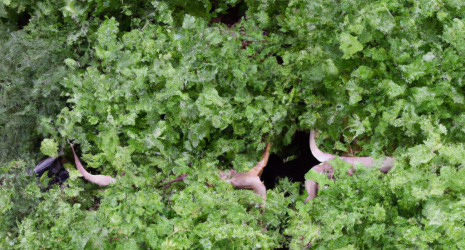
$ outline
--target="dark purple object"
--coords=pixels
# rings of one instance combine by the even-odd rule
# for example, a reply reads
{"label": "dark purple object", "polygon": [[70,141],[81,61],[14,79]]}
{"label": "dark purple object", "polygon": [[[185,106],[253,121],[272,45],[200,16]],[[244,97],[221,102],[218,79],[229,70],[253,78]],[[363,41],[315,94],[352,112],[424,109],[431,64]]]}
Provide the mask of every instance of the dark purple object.
{"label": "dark purple object", "polygon": [[165,189],[169,188],[172,182],[173,183],[179,181],[183,180],[181,181],[183,181],[187,175],[188,174],[184,174],[180,176],[179,176],[173,180],[166,182],[168,183],[161,184],[163,185]]}
{"label": "dark purple object", "polygon": [[34,172],[40,177],[42,176],[44,172],[49,171],[47,175],[47,177],[48,177],[52,179],[48,184],[48,188],[49,187],[54,184],[58,183],[60,184],[64,182],[69,178],[69,174],[68,172],[63,166],[61,162],[61,157],[49,157],[42,161],[34,168]]}

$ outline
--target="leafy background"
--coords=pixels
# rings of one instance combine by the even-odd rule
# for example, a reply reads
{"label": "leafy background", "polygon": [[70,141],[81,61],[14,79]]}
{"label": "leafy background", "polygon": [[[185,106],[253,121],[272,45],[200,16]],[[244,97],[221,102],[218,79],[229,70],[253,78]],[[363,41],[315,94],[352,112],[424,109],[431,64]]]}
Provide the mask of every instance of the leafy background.
{"label": "leafy background", "polygon": [[[66,0],[58,1],[0,0],[0,164],[2,173],[0,183],[0,247],[16,249],[272,249],[287,247],[291,249],[420,248],[465,249],[463,164],[465,160],[464,137],[463,55],[465,48],[464,2],[455,0],[313,1],[250,1],[228,0],[168,1]],[[283,147],[291,143],[295,130],[308,130],[313,128],[320,130],[319,145],[324,151],[340,154],[347,152],[378,157],[390,154],[398,159],[394,168],[386,176],[373,169],[360,169],[351,178],[339,173],[335,183],[322,190],[318,198],[305,205],[302,185],[284,180],[275,188],[268,190],[266,208],[262,215],[261,198],[246,190],[238,190],[218,178],[218,171],[232,168],[245,172],[258,161],[267,141],[273,142],[273,151],[284,157]],[[31,170],[41,157],[40,148],[42,139],[54,139],[69,160],[73,158],[64,138],[69,138],[80,145],[78,153],[89,170],[118,177],[116,184],[104,189],[72,175],[65,188],[56,186],[45,193],[41,193]],[[160,186],[163,180],[171,179],[187,173],[186,181],[173,183],[167,190]]]}

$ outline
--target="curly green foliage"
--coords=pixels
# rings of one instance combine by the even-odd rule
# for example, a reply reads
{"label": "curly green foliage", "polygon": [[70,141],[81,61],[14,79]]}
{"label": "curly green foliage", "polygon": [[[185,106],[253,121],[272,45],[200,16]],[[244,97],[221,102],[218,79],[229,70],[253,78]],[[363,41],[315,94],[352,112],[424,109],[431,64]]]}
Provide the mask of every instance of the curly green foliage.
{"label": "curly green foliage", "polygon": [[0,157],[0,164],[19,158],[28,159],[38,156],[43,127],[39,125],[42,119],[49,120],[58,114],[65,104],[65,99],[59,95],[63,88],[59,83],[67,73],[63,65],[63,61],[68,51],[63,52],[60,44],[52,40],[35,38],[22,31],[8,31],[13,27],[6,25],[0,25],[1,33],[9,35],[0,36]]}
{"label": "curly green foliage", "polygon": [[27,163],[23,161],[13,161],[9,163],[0,165],[0,238],[0,248],[7,249],[15,244],[19,233],[18,224],[25,217],[33,213],[36,207],[39,205],[42,195],[38,186],[36,185],[35,180],[30,174],[26,174]]}
{"label": "curly green foliage", "polygon": [[[215,158],[225,153],[227,161],[235,161],[238,168],[243,168],[244,161],[252,164],[266,144],[262,140],[267,134],[276,135],[291,128],[295,131],[295,126],[290,126],[297,110],[290,103],[292,94],[284,90],[291,85],[284,82],[288,73],[280,68],[275,59],[267,56],[274,47],[267,48],[261,43],[256,44],[257,55],[245,60],[239,60],[237,54],[242,54],[246,59],[251,53],[250,49],[242,50],[240,40],[222,37],[223,32],[233,32],[240,37],[243,29],[255,30],[254,26],[242,26],[230,31],[221,26],[209,28],[204,20],[186,14],[182,30],[170,29],[148,23],[143,30],[134,30],[125,34],[118,40],[118,24],[115,19],[109,19],[102,24],[97,33],[96,55],[101,63],[69,76],[64,83],[74,94],[69,102],[73,103],[73,110],[64,109],[58,118],[59,131],[63,137],[76,138],[86,152],[94,144],[95,156],[86,159],[92,166],[107,163],[119,172],[129,170],[134,163],[130,156],[139,155],[152,158],[160,168],[166,172],[182,173],[192,171],[186,164],[194,158],[202,157]],[[250,155],[245,158],[236,157],[240,152],[247,148]],[[258,40],[264,40],[262,33],[255,31],[251,34]],[[271,79],[281,79],[281,83],[271,83]],[[192,39],[204,35],[204,40]],[[271,70],[272,74],[260,73]],[[277,94],[281,98],[271,98]]]}
{"label": "curly green foliage", "polygon": [[41,144],[41,148],[40,149],[43,154],[52,157],[57,157],[58,155],[58,144],[52,139],[44,139]]}
{"label": "curly green foliage", "polygon": [[[141,28],[147,22],[153,21],[152,17],[171,12],[177,9],[182,16],[186,11],[180,7],[184,3],[175,1],[168,4],[163,2],[157,3],[149,1],[90,1],[86,2],[74,1],[33,1],[1,0],[0,5],[0,55],[0,139],[0,162],[4,163],[17,158],[35,158],[38,152],[38,145],[43,137],[51,133],[57,133],[53,129],[47,126],[54,123],[55,117],[64,106],[66,98],[62,96],[63,87],[60,83],[70,71],[91,64],[95,53],[91,48],[95,40],[94,33],[106,15],[116,17],[125,30],[133,28]],[[203,16],[208,16],[212,6],[209,2],[205,2],[205,8],[201,7]],[[223,6],[236,1],[218,1],[214,5]],[[63,62],[70,68],[65,68]],[[163,4],[167,9],[161,8]]]}
{"label": "curly green foliage", "polygon": [[[291,78],[299,91],[295,93],[294,100],[305,102],[307,110],[300,114],[300,127],[309,129],[314,125],[313,121],[317,121],[317,127],[328,132],[335,140],[339,135],[342,127],[348,127],[344,134],[348,143],[355,136],[359,137],[367,135],[377,138],[363,147],[369,152],[379,154],[382,146],[403,145],[414,145],[426,139],[426,134],[421,132],[420,125],[426,116],[432,116],[428,119],[434,124],[443,124],[451,129],[455,129],[455,124],[460,118],[456,115],[463,107],[463,96],[460,91],[463,86],[460,66],[464,62],[459,58],[460,48],[457,44],[462,33],[459,20],[452,20],[463,13],[452,5],[434,5],[435,1],[412,2],[390,1],[365,2],[359,1],[344,2],[334,1],[293,1],[289,3],[282,1],[265,1],[268,3],[251,2],[247,16],[255,18],[261,27],[279,28],[281,40],[289,46],[280,50],[284,64],[291,72]],[[261,16],[274,17],[278,22],[263,22]],[[464,139],[464,132],[457,132],[452,140]]]}
{"label": "curly green foliage", "polygon": [[[283,30],[293,33],[292,52],[283,55],[283,59],[290,58],[289,63],[303,80],[306,75],[319,77],[311,79],[322,83],[321,87],[311,90],[308,83],[301,87],[307,95],[302,98],[311,109],[300,118],[313,119],[321,117],[316,126],[335,139],[326,142],[326,148],[345,149],[352,140],[367,135],[371,136],[370,141],[358,141],[365,154],[380,155],[384,147],[390,155],[396,147],[397,167],[380,182],[377,172],[357,172],[358,178],[341,177],[328,189],[324,189],[312,203],[311,208],[302,205],[291,217],[293,222],[285,231],[293,237],[291,248],[298,249],[312,246],[335,249],[351,245],[356,248],[426,248],[435,247],[454,248],[463,244],[461,238],[440,236],[449,234],[450,227],[457,226],[458,231],[462,230],[463,224],[449,208],[461,205],[461,185],[456,186],[450,173],[460,176],[463,161],[461,155],[463,148],[464,132],[461,127],[464,99],[463,95],[461,46],[462,12],[452,1],[442,4],[435,1],[386,1],[370,2],[354,1],[343,3],[336,1],[313,1],[312,3],[294,2],[279,17]],[[327,60],[332,60],[337,68],[339,80],[329,80],[321,65]],[[370,218],[371,212],[366,209],[386,210],[386,217],[382,222]],[[434,209],[445,218],[436,224],[430,222]],[[340,130],[347,128],[344,132],[345,145],[339,142]],[[321,93],[316,98],[311,95],[317,91]]]}
{"label": "curly green foliage", "polygon": [[[53,124],[55,117],[64,106],[66,98],[62,96],[63,87],[60,83],[69,70],[78,67],[84,67],[92,61],[94,51],[90,49],[95,39],[93,35],[101,22],[106,15],[116,17],[126,31],[134,27],[141,28],[145,21],[151,21],[153,17],[158,15],[157,5],[148,1],[86,1],[57,1],[1,0],[0,5],[0,78],[0,139],[0,162],[5,163],[13,159],[22,158],[33,158],[37,156],[40,140],[49,133],[56,133],[46,125]],[[181,14],[186,12],[181,8],[182,2],[174,2],[167,6],[166,12],[179,8]],[[223,6],[231,1],[222,1],[215,4]],[[209,13],[211,6],[207,8],[202,8],[204,13]],[[63,62],[71,68],[65,69]],[[71,66],[69,60],[76,61]]]}
{"label": "curly green foliage", "polygon": [[[86,204],[76,192],[87,192],[76,182],[72,181],[69,188],[64,188],[64,193],[57,188],[51,190],[43,195],[44,199],[33,213],[24,219],[19,228],[20,234],[15,249],[35,249],[40,247],[48,249],[64,248],[75,249],[87,248],[92,249],[137,249],[141,248],[160,249],[190,249],[194,248],[205,249],[272,249],[280,246],[283,238],[279,231],[282,226],[282,220],[287,215],[286,208],[292,199],[285,198],[283,192],[278,193],[271,191],[267,194],[273,200],[266,204],[265,214],[255,207],[262,202],[261,198],[248,191],[231,192],[232,187],[215,177],[214,173],[203,172],[207,174],[189,177],[183,182],[176,182],[166,189],[161,184],[161,174],[153,174],[150,179],[127,174],[118,180],[116,185],[111,184],[108,190],[94,190],[95,195],[104,197],[99,204]],[[297,187],[288,184],[282,187],[294,196],[298,191]],[[194,167],[201,169],[201,165],[195,162]]]}
{"label": "curly green foliage", "polygon": [[346,247],[352,244],[356,249],[365,248],[375,248],[383,245],[390,249],[389,242],[397,243],[398,238],[391,236],[396,230],[392,227],[399,218],[396,203],[395,195],[389,190],[387,181],[388,177],[376,170],[372,169],[361,168],[352,176],[347,176],[345,171],[339,171],[339,167],[335,170],[336,182],[319,190],[319,196],[312,200],[308,204],[298,203],[295,211],[291,212],[290,226],[286,229],[285,234],[293,236],[290,245],[291,249],[303,249],[314,246],[336,249]]}
{"label": "curly green foliage", "polygon": [[339,249],[350,245],[356,249],[368,249],[383,248],[387,249],[410,248],[419,248],[424,249],[437,247],[444,248],[455,248],[464,244],[463,239],[456,234],[465,230],[461,217],[463,213],[458,209],[464,201],[461,194],[465,188],[458,181],[463,175],[462,169],[457,170],[453,167],[445,166],[432,173],[411,167],[404,163],[399,163],[394,170],[386,175],[374,169],[366,168],[358,168],[354,176],[348,176],[344,170],[336,168],[336,181],[325,188],[320,189],[318,197],[305,204],[299,202],[296,207],[296,211],[290,211],[291,217],[289,226],[284,233],[292,237],[290,245],[291,249],[304,249],[310,246],[318,248]]}
{"label": "curly green foliage", "polygon": [[[16,66],[35,71],[30,75],[18,70],[17,79],[29,75],[28,90],[42,81],[47,63],[62,69],[51,86],[69,97],[67,107],[55,97],[55,109],[41,118],[38,131],[62,143],[66,136],[81,144],[82,157],[86,165],[106,174],[122,176],[103,193],[93,190],[94,186],[77,177],[62,192],[57,188],[50,192],[38,206],[39,212],[30,213],[20,222],[21,234],[9,243],[18,248],[61,248],[67,244],[73,248],[143,248],[273,248],[287,242],[293,250],[313,246],[324,248],[462,248],[463,219],[460,213],[465,130],[463,83],[463,4],[459,1],[357,1],[279,1],[275,0],[247,1],[247,15],[232,27],[209,21],[239,1],[31,1],[3,0],[0,15],[9,18],[12,11],[30,10],[31,19],[24,29],[2,39],[2,47],[9,60],[0,60],[11,73]],[[353,178],[339,174],[338,180],[308,205],[301,203],[302,198],[284,198],[284,191],[269,190],[265,214],[261,216],[260,199],[247,190],[237,190],[217,178],[218,170],[232,167],[242,172],[255,165],[267,140],[273,141],[276,151],[290,142],[295,129],[310,129],[316,127],[323,132],[321,137],[332,137],[320,147],[325,151],[346,150],[355,138],[362,154],[377,157],[387,154],[397,157],[397,166],[386,176],[372,170],[358,170]],[[14,97],[27,98],[19,87],[6,98],[8,117],[23,115],[13,108]],[[162,179],[188,173],[185,183],[176,183],[166,190],[158,186]],[[37,64],[19,64],[29,55],[41,55],[42,50],[60,60],[27,60]],[[13,192],[1,198],[6,210],[11,212]],[[93,194],[102,198],[100,209],[90,212]],[[59,204],[52,215],[46,214],[53,204]],[[15,126],[6,127],[6,120],[1,120],[2,132]],[[10,73],[2,73],[1,84],[10,77]],[[32,37],[37,38],[38,44],[26,43]],[[35,105],[23,112],[29,116]],[[56,120],[50,117],[60,109]],[[283,230],[291,239],[281,236]],[[39,240],[33,235],[41,233]]]}
{"label": "curly green foliage", "polygon": [[[99,62],[69,77],[65,83],[72,93],[73,110],[64,110],[58,121],[61,135],[77,139],[83,146],[84,151],[92,150],[93,156],[86,158],[91,166],[107,165],[103,171],[143,171],[139,159],[148,159],[165,173],[193,173],[192,160],[202,157],[210,171],[217,168],[217,157],[239,170],[247,170],[247,164],[264,146],[262,139],[267,136],[275,138],[277,146],[287,143],[295,128],[307,129],[316,126],[335,138],[347,126],[344,137],[347,144],[355,137],[372,136],[371,141],[359,141],[365,153],[381,155],[384,149],[391,154],[395,145],[404,145],[396,150],[397,159],[409,162],[408,168],[395,168],[393,175],[408,176],[412,184],[385,191],[400,196],[401,206],[397,213],[408,220],[424,213],[410,201],[412,197],[426,205],[439,198],[440,188],[432,194],[420,190],[432,189],[432,182],[425,182],[435,175],[440,156],[433,154],[442,148],[442,140],[456,144],[465,134],[460,128],[462,117],[454,115],[462,110],[463,104],[459,39],[451,35],[443,35],[444,30],[456,29],[460,35],[460,23],[450,18],[461,13],[452,6],[417,5],[412,9],[409,4],[392,1],[369,3],[356,1],[347,5],[330,1],[279,3],[249,3],[248,19],[231,28],[220,25],[209,26],[203,17],[185,14],[180,28],[148,23],[143,28],[121,33],[117,19],[110,18],[98,28],[95,50]],[[331,243],[333,219],[327,219],[324,233],[312,244],[370,246],[370,239],[360,242]],[[385,198],[374,195],[367,201],[360,195],[349,201],[356,207],[382,210]],[[356,218],[364,225],[356,230],[379,232],[378,222],[368,221],[365,215]],[[289,231],[295,241],[307,233],[296,226],[290,225]],[[362,170],[361,177],[367,185],[379,178]],[[346,209],[336,200],[331,205],[335,214]],[[442,243],[431,239],[417,244],[431,246]],[[376,244],[382,243],[381,235],[373,235]],[[353,232],[336,232],[342,239]],[[360,190],[371,192],[378,189],[362,186]],[[273,54],[282,57],[283,65],[278,64]],[[269,29],[266,37],[257,26]],[[394,215],[385,225],[394,225]],[[391,179],[393,184],[401,181],[399,177]],[[451,168],[457,168],[461,161],[457,160]],[[307,210],[296,215],[298,221]],[[335,191],[343,195],[345,189],[341,188]],[[397,204],[389,201],[386,206],[393,207]],[[407,240],[400,245],[412,246]],[[423,229],[422,224],[417,224],[416,230]]]}

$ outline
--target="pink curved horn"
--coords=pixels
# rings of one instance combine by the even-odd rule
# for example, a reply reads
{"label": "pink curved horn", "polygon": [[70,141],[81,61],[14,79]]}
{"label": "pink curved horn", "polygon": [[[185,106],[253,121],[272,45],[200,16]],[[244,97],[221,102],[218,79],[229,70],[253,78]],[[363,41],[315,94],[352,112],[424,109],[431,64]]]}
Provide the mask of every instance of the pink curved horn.
{"label": "pink curved horn", "polygon": [[76,167],[83,176],[83,177],[89,181],[94,183],[100,186],[105,186],[109,185],[109,183],[116,181],[115,179],[110,176],[102,175],[93,175],[87,172],[83,167],[81,163],[74,150],[74,148],[72,144],[68,141],[72,149],[74,155]]}
{"label": "pink curved horn", "polygon": [[328,153],[325,153],[318,149],[318,148],[315,142],[315,132],[313,128],[310,133],[310,148],[313,155],[318,161],[323,162],[336,158],[337,157]]}
{"label": "pink curved horn", "polygon": [[[313,129],[310,133],[310,148],[313,155],[318,161],[323,162],[336,158],[337,156],[327,153],[321,151],[318,148],[315,141],[315,132]],[[356,163],[362,163],[366,167],[372,167],[376,163],[372,157],[340,157],[340,159],[351,164],[355,167]],[[395,159],[391,157],[387,157],[382,161],[380,171],[386,173],[391,169],[394,163]]]}
{"label": "pink curved horn", "polygon": [[[319,161],[324,163],[312,168],[310,171],[314,170],[318,172],[327,174],[329,179],[332,179],[334,168],[329,164],[326,161],[336,158],[337,156],[327,153],[323,152],[319,150],[315,142],[315,131],[311,130],[309,139],[310,147],[312,153],[315,158]],[[376,163],[373,157],[339,157],[341,160],[351,164],[354,167],[348,170],[348,175],[352,175],[355,170],[356,163],[360,163],[367,167],[373,167]],[[315,181],[311,180],[306,180],[305,183],[306,189],[308,196],[305,203],[312,199],[316,197],[318,192],[319,186]],[[396,159],[392,157],[387,157],[382,160],[381,165],[379,169],[381,172],[386,173],[392,168]]]}

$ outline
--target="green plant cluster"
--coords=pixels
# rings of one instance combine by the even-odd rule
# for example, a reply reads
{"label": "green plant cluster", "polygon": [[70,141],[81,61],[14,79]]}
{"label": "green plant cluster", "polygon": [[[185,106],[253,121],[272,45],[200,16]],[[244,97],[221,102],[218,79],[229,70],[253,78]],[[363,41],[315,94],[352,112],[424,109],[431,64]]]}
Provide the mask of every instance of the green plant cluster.
{"label": "green plant cluster", "polygon": [[[371,1],[349,0],[270,0],[254,1],[224,0],[170,1],[66,0],[62,1],[0,0],[0,171],[1,248],[25,249],[271,249],[286,246],[292,249],[464,248],[464,180],[465,147],[463,76],[465,45],[464,2],[456,0],[393,0]],[[386,176],[375,169],[358,168],[353,177],[342,174],[347,167],[335,160],[337,181],[321,189],[318,197],[307,204],[298,183],[282,182],[276,189],[268,190],[266,205],[252,191],[235,189],[218,177],[218,170],[248,171],[259,160],[267,141],[273,142],[273,151],[279,154],[282,147],[290,143],[295,130],[322,130],[318,143],[323,151],[339,154],[354,149],[357,154],[379,158],[389,155],[397,158],[395,166]],[[116,183],[102,189],[78,176],[69,164],[70,178],[64,186],[41,193],[30,170],[40,155],[40,142],[46,138],[41,149],[52,155],[54,149],[64,150],[65,159],[74,159],[65,139],[69,139],[80,145],[78,153],[88,170],[118,177]],[[246,8],[245,15],[232,26],[217,21],[234,6]],[[162,185],[182,174],[187,174],[186,180]]]}

